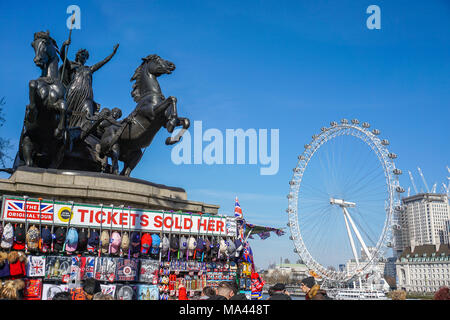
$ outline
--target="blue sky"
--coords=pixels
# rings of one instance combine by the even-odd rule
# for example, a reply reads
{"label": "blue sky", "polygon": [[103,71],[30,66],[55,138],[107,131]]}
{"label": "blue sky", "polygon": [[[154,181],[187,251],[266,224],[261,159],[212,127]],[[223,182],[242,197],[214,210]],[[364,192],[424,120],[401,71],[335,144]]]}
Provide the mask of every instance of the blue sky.
{"label": "blue sky", "polygon": [[[7,120],[0,133],[17,147],[28,93],[28,80],[39,77],[39,71],[32,61],[34,53],[30,45],[34,32],[48,29],[60,46],[68,36],[66,8],[73,3],[81,7],[81,30],[73,30],[70,57],[80,48],[87,48],[91,54],[87,64],[92,65],[108,55],[116,43],[121,43],[116,56],[93,76],[94,99],[106,107],[121,107],[125,116],[136,106],[130,95],[131,85],[129,80],[142,57],[155,53],[174,62],[177,68],[173,74],[159,78],[164,95],[177,96],[180,115],[195,120],[203,120],[203,129],[251,128],[280,130],[280,165],[278,175],[260,176],[258,165],[175,165],[170,161],[171,149],[163,144],[168,132],[161,130],[131,176],[186,189],[189,199],[220,205],[222,214],[232,214],[234,207],[234,197],[238,196],[245,215],[250,222],[285,227],[288,185],[297,156],[314,133],[333,120],[357,118],[369,122],[381,131],[381,136],[390,139],[391,150],[399,155],[395,164],[405,172],[412,170],[419,185],[420,181],[416,168],[421,167],[429,185],[444,182],[449,161],[450,47],[450,5],[447,0],[422,2],[400,1],[171,1],[154,1],[58,1],[19,3],[5,2],[0,3],[1,51],[0,96],[6,97],[5,116]],[[297,260],[287,236],[251,241],[257,265],[264,267],[283,258]],[[381,30],[369,30],[366,26],[366,7],[375,3],[381,8]],[[407,187],[411,185],[406,174],[400,180]]]}

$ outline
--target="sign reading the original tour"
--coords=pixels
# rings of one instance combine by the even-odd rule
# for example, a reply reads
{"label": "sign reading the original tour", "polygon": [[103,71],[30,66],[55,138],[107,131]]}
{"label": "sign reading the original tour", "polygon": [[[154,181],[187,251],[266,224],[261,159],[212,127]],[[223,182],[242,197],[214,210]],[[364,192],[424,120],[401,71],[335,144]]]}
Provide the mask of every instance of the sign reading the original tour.
{"label": "sign reading the original tour", "polygon": [[3,196],[1,218],[5,221],[10,221],[62,225],[68,225],[76,227],[83,227],[150,232],[160,232],[189,233],[207,235],[236,236],[236,224],[231,217],[213,216],[205,214],[192,214],[156,211],[108,206],[82,204],[65,202],[33,199],[27,199],[25,204],[25,199],[11,196]]}

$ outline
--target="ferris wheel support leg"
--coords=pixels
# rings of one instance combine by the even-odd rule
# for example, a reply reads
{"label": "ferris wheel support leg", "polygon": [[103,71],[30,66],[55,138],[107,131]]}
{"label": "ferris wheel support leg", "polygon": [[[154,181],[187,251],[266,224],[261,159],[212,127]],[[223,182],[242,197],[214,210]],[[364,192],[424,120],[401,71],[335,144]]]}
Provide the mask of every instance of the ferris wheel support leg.
{"label": "ferris wheel support leg", "polygon": [[348,222],[348,221],[347,217],[345,213],[345,209],[343,207],[344,211],[344,218],[348,235],[350,242],[350,243],[353,253],[358,269],[359,267],[359,262],[357,253],[353,238],[351,232]]}
{"label": "ferris wheel support leg", "polygon": [[343,207],[344,213],[344,214],[348,219],[357,237],[357,238],[361,245],[369,260],[373,259],[366,245],[354,223],[349,213],[345,207]]}

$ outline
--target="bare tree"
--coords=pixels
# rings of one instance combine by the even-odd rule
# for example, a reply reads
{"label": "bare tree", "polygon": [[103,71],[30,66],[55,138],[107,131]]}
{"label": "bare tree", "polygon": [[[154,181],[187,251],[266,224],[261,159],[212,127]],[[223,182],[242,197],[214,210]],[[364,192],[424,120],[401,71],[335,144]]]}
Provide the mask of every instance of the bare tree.
{"label": "bare tree", "polygon": [[[2,167],[6,167],[6,163],[9,159],[10,162],[13,158],[9,157],[7,153],[11,146],[10,140],[2,137],[0,137],[0,164]],[[5,119],[3,115],[3,107],[6,103],[5,97],[1,97],[3,98],[0,98],[0,127],[2,127],[5,121]]]}

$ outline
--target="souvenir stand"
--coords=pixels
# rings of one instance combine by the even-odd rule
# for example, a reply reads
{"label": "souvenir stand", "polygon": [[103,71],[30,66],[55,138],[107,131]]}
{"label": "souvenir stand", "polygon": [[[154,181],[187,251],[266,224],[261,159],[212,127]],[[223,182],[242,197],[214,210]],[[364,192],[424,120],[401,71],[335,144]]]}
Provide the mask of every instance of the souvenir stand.
{"label": "souvenir stand", "polygon": [[264,240],[270,237],[270,233],[273,232],[279,236],[282,236],[285,232],[281,229],[270,227],[260,226],[248,223],[245,220],[237,218],[238,231],[238,241],[242,243],[242,252],[240,255],[238,273],[238,277],[237,281],[239,286],[239,291],[247,296],[248,299],[253,300],[257,300],[262,298],[262,289],[264,285],[264,281],[256,271],[252,251],[248,239],[254,239],[253,235],[258,235],[260,239]]}
{"label": "souvenir stand", "polygon": [[94,278],[100,281],[103,292],[110,294],[119,300],[165,300],[172,296],[177,296],[182,283],[190,296],[199,295],[204,286],[215,286],[221,281],[236,282],[241,271],[242,246],[237,246],[237,227],[236,218],[202,213],[144,210],[123,206],[86,204],[6,195],[2,199],[1,221],[0,268],[0,279],[23,278],[25,282],[24,299],[33,300],[49,300],[58,292],[64,291],[75,292],[87,278]]}

